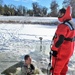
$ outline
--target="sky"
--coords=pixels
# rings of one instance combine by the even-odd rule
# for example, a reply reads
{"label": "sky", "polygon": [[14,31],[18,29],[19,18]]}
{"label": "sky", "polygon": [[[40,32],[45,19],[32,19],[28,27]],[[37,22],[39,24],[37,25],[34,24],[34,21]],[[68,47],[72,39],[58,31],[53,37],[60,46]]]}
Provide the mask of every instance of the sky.
{"label": "sky", "polygon": [[[8,5],[12,4],[16,6],[21,5],[22,5],[28,8],[28,9],[32,9],[32,3],[34,2],[38,2],[39,5],[47,7],[49,10],[50,8],[50,4],[52,0],[3,0],[3,3]],[[63,0],[56,0],[59,5],[59,8],[62,8],[62,4]]]}

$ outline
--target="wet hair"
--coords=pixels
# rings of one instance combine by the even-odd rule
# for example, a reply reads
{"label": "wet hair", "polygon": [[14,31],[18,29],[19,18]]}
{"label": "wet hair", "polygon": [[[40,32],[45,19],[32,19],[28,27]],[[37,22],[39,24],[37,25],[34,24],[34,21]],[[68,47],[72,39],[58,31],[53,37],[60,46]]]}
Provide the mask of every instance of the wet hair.
{"label": "wet hair", "polygon": [[65,15],[66,10],[67,9],[63,8],[59,10],[60,13],[64,13]]}
{"label": "wet hair", "polygon": [[29,55],[25,55],[24,58],[24,60],[27,60],[30,56]]}

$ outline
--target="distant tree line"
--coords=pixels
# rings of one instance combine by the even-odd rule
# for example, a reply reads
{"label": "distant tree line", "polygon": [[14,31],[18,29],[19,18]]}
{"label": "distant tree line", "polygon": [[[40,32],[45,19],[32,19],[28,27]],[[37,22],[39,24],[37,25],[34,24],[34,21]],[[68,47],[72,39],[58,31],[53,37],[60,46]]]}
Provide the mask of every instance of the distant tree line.
{"label": "distant tree line", "polygon": [[[3,0],[0,0],[0,15],[11,16],[38,16],[42,17],[46,16],[57,17],[58,15],[59,6],[56,0],[52,0],[51,4],[50,2],[50,6],[49,9],[50,7],[50,12],[48,12],[48,8],[44,6],[39,5],[37,2],[32,3],[32,9],[28,9],[24,6],[20,5],[18,6],[12,5],[14,4],[8,5],[4,4],[3,6]],[[75,0],[64,0],[62,6],[63,7],[67,7],[65,6],[71,5],[72,7],[72,14],[74,18],[75,16],[75,7],[74,9],[75,5]]]}

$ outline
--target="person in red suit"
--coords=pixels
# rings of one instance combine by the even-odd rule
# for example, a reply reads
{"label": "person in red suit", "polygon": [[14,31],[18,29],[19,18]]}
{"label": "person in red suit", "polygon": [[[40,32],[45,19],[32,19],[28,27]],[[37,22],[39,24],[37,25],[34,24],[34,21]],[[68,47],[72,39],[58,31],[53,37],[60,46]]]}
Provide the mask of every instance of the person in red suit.
{"label": "person in red suit", "polygon": [[66,9],[64,8],[60,9],[58,15],[59,13],[58,17],[58,21],[59,19],[60,23],[57,28],[57,29],[53,38],[53,43],[51,48],[52,60],[52,65],[51,72],[52,70],[52,75],[66,75],[66,74],[68,70],[68,65],[70,57],[73,55],[74,49],[75,34],[75,26],[72,20],[71,13],[71,8],[69,5]]}

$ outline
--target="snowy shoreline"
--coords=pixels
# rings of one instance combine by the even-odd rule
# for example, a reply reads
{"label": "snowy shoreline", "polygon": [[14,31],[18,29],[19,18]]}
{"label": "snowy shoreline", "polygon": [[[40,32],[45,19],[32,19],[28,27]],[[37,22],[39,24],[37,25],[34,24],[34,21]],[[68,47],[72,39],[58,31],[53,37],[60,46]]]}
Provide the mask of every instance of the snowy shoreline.
{"label": "snowy shoreline", "polygon": [[52,24],[57,25],[58,23],[58,21],[56,17],[33,17],[19,16],[0,16],[0,23],[12,23],[17,24],[15,23],[22,24],[37,24],[50,25],[54,25]]}
{"label": "snowy shoreline", "polygon": [[[58,18],[56,17],[35,17],[21,16],[0,16],[0,24],[4,23],[9,24],[7,23],[20,24],[33,24],[33,25],[37,24],[41,25],[39,24],[44,25],[52,25],[52,26],[60,24],[59,23]],[[75,19],[73,18],[74,23],[75,21]]]}

